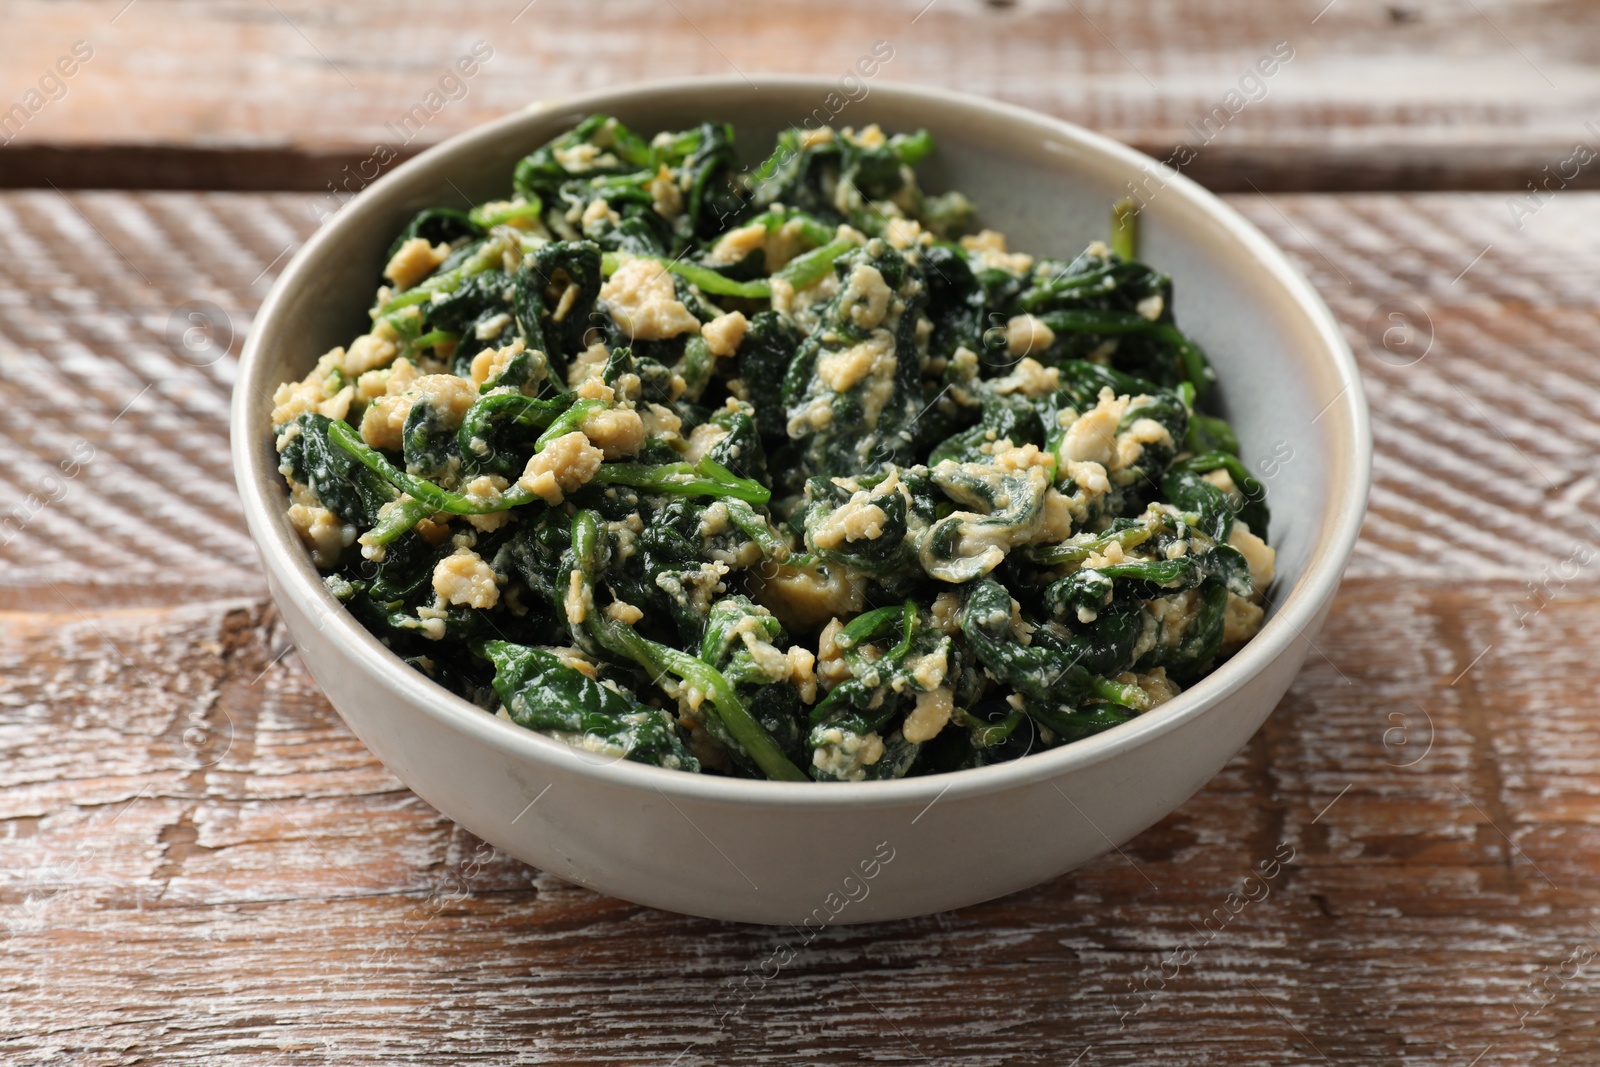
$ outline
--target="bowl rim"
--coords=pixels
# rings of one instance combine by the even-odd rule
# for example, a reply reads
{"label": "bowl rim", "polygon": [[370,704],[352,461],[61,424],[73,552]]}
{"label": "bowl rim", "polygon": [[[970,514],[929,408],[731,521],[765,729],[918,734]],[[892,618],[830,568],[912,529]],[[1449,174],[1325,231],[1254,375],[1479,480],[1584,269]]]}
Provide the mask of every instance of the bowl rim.
{"label": "bowl rim", "polygon": [[1321,343],[1319,374],[1339,390],[1322,412],[1341,407],[1350,438],[1336,447],[1326,497],[1331,503],[1304,571],[1256,636],[1220,667],[1166,704],[1100,734],[1002,764],[889,781],[791,783],[687,773],[623,760],[602,761],[569,745],[487,713],[402,662],[333,598],[285,519],[280,475],[260,446],[272,435],[267,415],[251,416],[262,373],[264,340],[293,291],[314,283],[309,266],[355,220],[382,207],[382,193],[398,188],[414,171],[451,155],[513,133],[522,125],[566,111],[604,111],[641,96],[749,89],[835,91],[836,79],[803,75],[721,75],[653,80],[542,100],[450,137],[367,185],[313,233],[285,266],[255,316],[240,357],[230,415],[232,460],[246,521],[277,595],[293,597],[333,644],[388,695],[411,705],[453,730],[557,777],[564,771],[622,788],[699,802],[826,809],[922,806],[923,814],[946,795],[976,796],[1044,782],[1113,758],[1211,713],[1292,648],[1332,598],[1362,527],[1370,484],[1372,443],[1368,410],[1357,363],[1332,312],[1300,270],[1263,233],[1230,206],[1180,172],[1120,142],[1053,116],[973,94],[875,78],[870,91],[914,104],[992,115],[1012,123],[1030,124],[1078,150],[1160,175],[1166,192],[1198,209],[1280,282]]}

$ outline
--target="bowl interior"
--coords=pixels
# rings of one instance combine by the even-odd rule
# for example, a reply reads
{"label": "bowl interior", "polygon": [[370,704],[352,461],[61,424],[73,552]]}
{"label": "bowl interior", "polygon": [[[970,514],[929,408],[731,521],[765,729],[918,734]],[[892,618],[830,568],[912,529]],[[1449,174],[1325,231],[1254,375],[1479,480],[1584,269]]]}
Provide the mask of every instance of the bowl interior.
{"label": "bowl interior", "polygon": [[[270,439],[271,392],[279,382],[302,377],[321,353],[360,334],[390,239],[417,209],[506,196],[516,160],[590,113],[610,112],[645,136],[715,118],[733,123],[745,164],[758,164],[782,128],[830,120],[836,126],[878,123],[890,132],[929,128],[939,147],[920,169],[929,190],[960,189],[977,203],[979,224],[1006,232],[1015,251],[1069,257],[1107,233],[1110,205],[1136,187],[1146,202],[1141,221],[1141,258],[1172,276],[1178,324],[1205,347],[1219,373],[1222,405],[1239,433],[1243,460],[1266,483],[1278,569],[1266,627],[1242,652],[1177,700],[1112,732],[1018,762],[1093,759],[1180,715],[1196,714],[1295,640],[1339,578],[1364,511],[1370,443],[1359,379],[1334,319],[1303,278],[1261,234],[1209,194],[1133,150],[1046,117],[970,97],[881,83],[830,117],[838,87],[821,78],[730,78],[610,90],[579,99],[543,103],[462,135],[422,155],[342,205],[331,195],[311,207],[318,215],[339,208],[286,270],[257,320],[246,350],[235,403],[236,460],[247,511],[261,546],[309,596],[326,596],[284,516],[286,501]],[[483,715],[438,688],[436,699],[465,715]],[[981,776],[1005,767],[958,773]],[[392,670],[413,673],[392,657]],[[867,789],[905,783],[865,783]]]}

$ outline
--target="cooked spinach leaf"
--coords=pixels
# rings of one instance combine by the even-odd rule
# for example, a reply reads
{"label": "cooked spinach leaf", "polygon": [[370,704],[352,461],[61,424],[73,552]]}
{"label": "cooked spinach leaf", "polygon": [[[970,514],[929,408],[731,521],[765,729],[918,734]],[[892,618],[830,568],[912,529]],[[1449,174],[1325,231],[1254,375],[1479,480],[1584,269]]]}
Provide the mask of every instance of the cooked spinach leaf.
{"label": "cooked spinach leaf", "polygon": [[763,159],[742,158],[731,125],[714,121],[649,135],[595,114],[521,159],[501,200],[420,210],[395,237],[365,333],[277,391],[272,420],[294,525],[338,600],[407,664],[481,708],[606,760],[786,782],[861,782],[987,766],[1089,736],[1138,716],[1202,678],[1260,628],[1274,563],[1265,490],[1211,396],[1216,376],[1201,345],[1176,325],[1172,279],[1138,259],[1139,214],[1129,201],[1113,206],[1107,239],[1062,260],[1011,251],[999,232],[969,232],[978,207],[958,191],[926,191],[916,169],[939,151],[927,130],[786,129]]}

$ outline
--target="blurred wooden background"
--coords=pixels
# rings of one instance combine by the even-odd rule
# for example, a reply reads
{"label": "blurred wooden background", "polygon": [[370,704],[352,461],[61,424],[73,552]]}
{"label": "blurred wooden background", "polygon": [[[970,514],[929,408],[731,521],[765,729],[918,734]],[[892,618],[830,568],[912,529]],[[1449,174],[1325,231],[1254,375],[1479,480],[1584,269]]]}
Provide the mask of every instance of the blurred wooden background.
{"label": "blurred wooden background", "polygon": [[1279,74],[1240,93],[1248,102],[1209,143],[1192,173],[1215,188],[1269,190],[1519,188],[1538,170],[1565,157],[1588,120],[1600,120],[1600,44],[1591,3],[1482,0],[1216,0],[1141,4],[962,0],[732,4],[703,0],[474,0],[326,5],[280,0],[211,4],[195,0],[7,0],[6,104],[15,100],[80,39],[94,55],[0,155],[3,184],[135,188],[317,189],[345,163],[367,157],[374,141],[395,142],[389,127],[478,41],[494,50],[463,96],[444,105],[412,144],[421,147],[534,100],[613,84],[682,75],[758,71],[842,75],[879,39],[895,48],[880,77],[981,93],[1062,116],[1161,155],[1191,132],[1280,40],[1294,55]]}
{"label": "blurred wooden background", "polygon": [[[1588,192],[1600,144],[1600,44],[1592,4],[1459,2],[933,3],[723,5],[693,0],[308,6],[278,0],[10,0],[0,67],[0,433],[0,1062],[93,1064],[926,1062],[972,1064],[1580,1064],[1600,1062],[1595,972],[1600,963],[1600,731],[1591,672],[1600,655],[1595,449],[1600,443],[1600,196]],[[1365,373],[1379,450],[1372,510],[1333,615],[1290,695],[1253,743],[1199,796],[1122,850],[1051,884],[968,910],[880,927],[831,929],[728,1020],[717,1020],[784,932],[682,918],[603,898],[497,855],[406,791],[347,731],[287,648],[237,511],[225,443],[234,358],[275,272],[312,229],[311,195],[377,143],[480,40],[493,54],[422,126],[411,151],[534,99],[615,83],[693,73],[800,71],[840,75],[879,39],[896,49],[880,77],[964,89],[1043,109],[1164,155],[1210,117],[1217,131],[1188,172],[1219,189],[1298,260],[1339,316]],[[1295,855],[1265,900],[1226,911],[1248,870],[1283,848]],[[1283,41],[1293,57],[1260,83],[1242,79]],[[211,327],[198,343],[183,337],[197,311]]]}

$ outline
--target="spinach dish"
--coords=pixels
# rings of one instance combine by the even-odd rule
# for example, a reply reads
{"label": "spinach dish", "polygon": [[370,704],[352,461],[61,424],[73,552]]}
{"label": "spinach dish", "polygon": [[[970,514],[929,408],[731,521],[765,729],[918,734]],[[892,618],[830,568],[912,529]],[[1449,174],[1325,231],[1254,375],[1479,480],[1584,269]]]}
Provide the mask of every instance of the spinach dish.
{"label": "spinach dish", "polygon": [[972,223],[975,207],[963,194],[923,192],[913,169],[936,149],[926,131],[888,136],[877,127],[786,131],[760,165],[742,168],[727,124],[643,137],[598,114],[519,161],[508,200],[422,210],[393,241],[364,334],[323,356],[305,380],[278,387],[272,419],[293,522],[335,598],[409,665],[485,710],[598,755],[689,771],[796,781],[887,779],[987,765],[1074,741],[1137,717],[1204,675],[1257,632],[1274,567],[1263,488],[1240,461],[1235,433],[1209,408],[1215,379],[1203,350],[1174,325],[1171,280],[1135,259],[1136,216],[1125,204],[1113,209],[1109,237],[1070,259],[1034,258]]}

